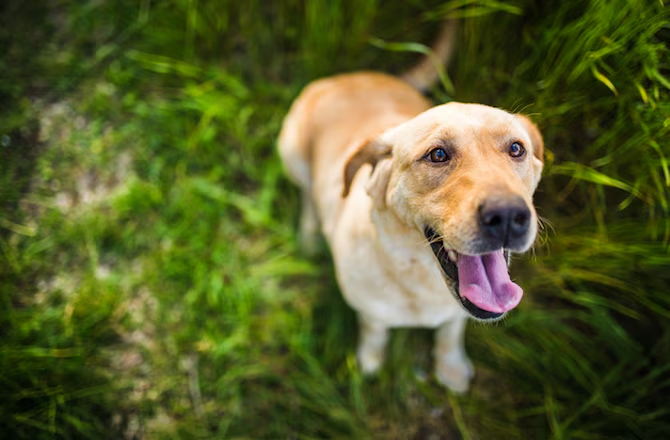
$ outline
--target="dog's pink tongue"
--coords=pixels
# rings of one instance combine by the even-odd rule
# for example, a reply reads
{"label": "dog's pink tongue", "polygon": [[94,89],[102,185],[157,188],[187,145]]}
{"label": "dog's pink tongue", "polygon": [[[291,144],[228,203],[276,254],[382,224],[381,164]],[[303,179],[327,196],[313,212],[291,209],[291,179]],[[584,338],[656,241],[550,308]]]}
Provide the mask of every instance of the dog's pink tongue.
{"label": "dog's pink tongue", "polygon": [[482,309],[493,313],[503,313],[517,306],[523,294],[523,290],[510,279],[503,251],[499,251],[479,256],[458,255],[458,267],[460,295]]}

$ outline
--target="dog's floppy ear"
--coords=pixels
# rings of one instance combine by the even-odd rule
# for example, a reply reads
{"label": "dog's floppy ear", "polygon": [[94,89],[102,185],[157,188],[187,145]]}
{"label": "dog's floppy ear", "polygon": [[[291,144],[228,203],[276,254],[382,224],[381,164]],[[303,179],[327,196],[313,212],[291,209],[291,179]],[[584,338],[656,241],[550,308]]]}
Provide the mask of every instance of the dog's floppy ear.
{"label": "dog's floppy ear", "polygon": [[372,200],[374,206],[378,209],[384,209],[386,206],[386,194],[391,174],[392,164],[392,159],[388,157],[379,162],[373,171],[371,176],[365,186],[366,191]]}
{"label": "dog's floppy ear", "polygon": [[342,196],[346,198],[349,193],[351,184],[358,170],[366,163],[372,164],[373,171],[378,162],[391,156],[391,146],[380,139],[374,139],[363,142],[354,154],[347,161],[344,171],[344,186]]}
{"label": "dog's floppy ear", "polygon": [[534,156],[538,159],[543,163],[544,163],[543,155],[544,151],[544,144],[542,136],[538,128],[528,117],[523,115],[517,114],[517,116],[528,133],[531,139],[533,150]]}
{"label": "dog's floppy ear", "polygon": [[543,153],[544,155],[544,143],[540,132],[537,126],[527,117],[523,115],[517,115],[517,116],[528,133],[532,143],[534,158],[533,166],[535,173],[532,183],[532,191],[535,191],[540,180],[544,162]]}

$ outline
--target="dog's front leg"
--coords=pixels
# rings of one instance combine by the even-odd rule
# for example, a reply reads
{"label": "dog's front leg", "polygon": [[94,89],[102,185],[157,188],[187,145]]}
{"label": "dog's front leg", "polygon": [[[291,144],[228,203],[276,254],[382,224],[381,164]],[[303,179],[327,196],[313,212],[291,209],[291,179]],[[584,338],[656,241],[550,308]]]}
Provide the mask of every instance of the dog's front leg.
{"label": "dog's front leg", "polygon": [[464,350],[463,339],[465,327],[467,319],[464,317],[459,317],[448,321],[440,326],[436,333],[435,340],[434,356],[435,360],[435,371],[438,380],[454,392],[458,393],[462,393],[468,390],[470,380],[474,374],[474,369]]}
{"label": "dog's front leg", "polygon": [[302,208],[300,222],[300,243],[301,249],[305,255],[312,256],[316,255],[318,250],[320,233],[319,229],[320,226],[315,204],[308,189],[302,189]]}
{"label": "dog's front leg", "polygon": [[377,371],[381,365],[384,359],[385,347],[388,340],[388,328],[384,325],[360,313],[358,314],[359,320],[360,331],[357,355],[360,368],[365,373],[373,373]]}

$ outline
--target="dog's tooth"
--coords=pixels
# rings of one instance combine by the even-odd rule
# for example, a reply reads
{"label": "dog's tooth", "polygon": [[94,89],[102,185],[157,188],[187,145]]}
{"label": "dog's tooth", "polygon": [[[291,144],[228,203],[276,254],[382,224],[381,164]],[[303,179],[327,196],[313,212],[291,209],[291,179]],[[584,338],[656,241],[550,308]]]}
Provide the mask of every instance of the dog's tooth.
{"label": "dog's tooth", "polygon": [[454,250],[449,250],[448,253],[448,257],[452,262],[456,263],[458,259],[457,254]]}

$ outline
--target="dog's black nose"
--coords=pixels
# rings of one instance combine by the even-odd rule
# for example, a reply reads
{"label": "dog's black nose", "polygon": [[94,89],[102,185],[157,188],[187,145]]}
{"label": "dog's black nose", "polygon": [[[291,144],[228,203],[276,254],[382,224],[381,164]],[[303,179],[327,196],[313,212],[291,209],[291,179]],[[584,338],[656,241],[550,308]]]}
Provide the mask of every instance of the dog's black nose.
{"label": "dog's black nose", "polygon": [[531,214],[524,200],[517,196],[512,198],[495,198],[489,199],[480,205],[479,210],[479,220],[481,229],[484,235],[489,239],[494,241],[504,247],[514,247],[525,235],[529,229]]}

